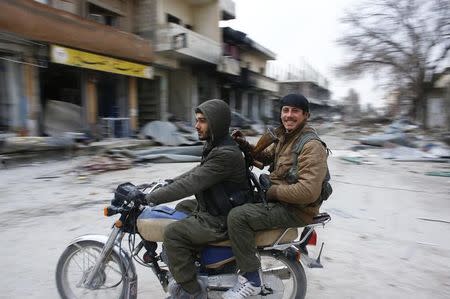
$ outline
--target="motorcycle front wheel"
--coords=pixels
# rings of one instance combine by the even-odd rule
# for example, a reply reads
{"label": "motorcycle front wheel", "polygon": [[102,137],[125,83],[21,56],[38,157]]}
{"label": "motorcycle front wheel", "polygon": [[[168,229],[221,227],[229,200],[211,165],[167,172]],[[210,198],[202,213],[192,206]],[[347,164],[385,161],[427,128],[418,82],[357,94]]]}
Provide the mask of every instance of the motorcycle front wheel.
{"label": "motorcycle front wheel", "polygon": [[260,252],[261,262],[261,270],[262,268],[264,282],[267,288],[265,299],[273,298],[294,299],[301,299],[305,298],[307,286],[306,275],[303,267],[301,263],[292,258],[289,258],[280,253],[266,252]]}
{"label": "motorcycle front wheel", "polygon": [[106,259],[94,280],[91,287],[87,288],[83,283],[89,273],[92,269],[101,252],[104,245],[103,243],[94,241],[81,241],[67,247],[61,256],[58,262],[56,272],[56,280],[57,288],[61,298],[68,299],[81,298],[85,299],[92,298],[123,298],[125,291],[123,279],[126,269],[119,256],[114,250]]}

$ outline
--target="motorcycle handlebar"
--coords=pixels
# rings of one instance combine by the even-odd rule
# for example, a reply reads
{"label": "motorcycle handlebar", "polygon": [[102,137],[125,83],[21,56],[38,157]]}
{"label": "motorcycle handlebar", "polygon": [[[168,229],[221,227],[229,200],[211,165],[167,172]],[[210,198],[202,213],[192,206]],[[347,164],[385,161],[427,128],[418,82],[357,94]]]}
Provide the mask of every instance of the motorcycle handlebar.
{"label": "motorcycle handlebar", "polygon": [[122,207],[108,206],[104,208],[104,215],[108,217],[126,211],[126,209]]}

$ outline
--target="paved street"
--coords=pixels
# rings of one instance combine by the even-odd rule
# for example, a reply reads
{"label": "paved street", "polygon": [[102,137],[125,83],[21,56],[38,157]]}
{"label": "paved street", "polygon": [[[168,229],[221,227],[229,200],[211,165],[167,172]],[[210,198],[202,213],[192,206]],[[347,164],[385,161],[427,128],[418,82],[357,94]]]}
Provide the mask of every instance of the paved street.
{"label": "paved street", "polygon": [[[378,156],[374,149],[371,157],[372,165],[349,164],[334,156],[329,159],[334,191],[330,200],[323,205],[323,210],[332,214],[332,221],[322,229],[318,229],[319,241],[325,243],[322,259],[325,269],[307,269],[308,287],[307,298],[450,298],[450,178],[425,176],[426,171],[448,168],[448,164],[400,162],[393,163]],[[191,168],[196,163],[147,164],[126,170],[88,176],[72,171],[89,157],[60,157],[60,161],[33,164],[27,166],[0,170],[0,213],[3,224],[0,229],[1,246],[0,251],[0,298],[57,298],[54,274],[58,258],[69,241],[77,236],[90,233],[107,234],[113,221],[103,216],[103,206],[111,199],[112,190],[121,182],[145,183],[160,178],[171,178]],[[139,298],[165,298],[150,270],[138,265],[139,273]],[[336,153],[349,147],[352,142],[329,134],[323,138]]]}

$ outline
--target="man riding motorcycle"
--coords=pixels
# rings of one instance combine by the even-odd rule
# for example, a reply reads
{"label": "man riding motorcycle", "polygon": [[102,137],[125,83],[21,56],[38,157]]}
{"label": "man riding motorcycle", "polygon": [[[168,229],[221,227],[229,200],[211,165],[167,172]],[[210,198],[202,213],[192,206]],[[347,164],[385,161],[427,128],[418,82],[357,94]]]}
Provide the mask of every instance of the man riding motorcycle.
{"label": "man riding motorcycle", "polygon": [[[271,185],[267,192],[266,197],[269,202],[267,206],[262,203],[247,204],[234,208],[228,216],[228,232],[238,267],[241,273],[235,286],[222,296],[226,299],[242,299],[246,297],[259,294],[261,287],[260,277],[258,271],[261,265],[257,255],[255,240],[255,232],[275,228],[283,228],[304,226],[313,222],[313,217],[318,214],[321,203],[320,197],[323,183],[327,175],[327,156],[328,152],[326,146],[318,137],[313,128],[306,125],[309,115],[309,103],[303,95],[297,94],[291,94],[281,98],[281,119],[283,127],[278,137],[279,142],[271,148],[260,153],[255,159],[267,165],[271,164],[270,175]],[[311,138],[306,141],[301,152],[295,154],[294,148],[307,133]],[[244,148],[250,146],[242,134],[235,134],[235,139]]]}
{"label": "man riding motorcycle", "polygon": [[226,239],[226,219],[232,205],[229,199],[233,197],[245,196],[249,189],[248,181],[246,175],[246,166],[241,150],[229,134],[229,129],[231,121],[231,112],[227,104],[221,100],[213,99],[203,103],[195,109],[196,121],[195,127],[200,140],[206,141],[203,151],[200,164],[192,169],[174,179],[173,182],[146,195],[146,200],[149,204],[154,205],[175,201],[194,194],[196,198],[196,204],[192,205],[192,201],[185,201],[177,205],[177,209],[190,212],[190,216],[182,220],[169,224],[164,233],[164,244],[168,259],[170,271],[176,282],[171,282],[169,286],[170,298],[207,298],[205,284],[197,279],[194,254],[207,244]]}

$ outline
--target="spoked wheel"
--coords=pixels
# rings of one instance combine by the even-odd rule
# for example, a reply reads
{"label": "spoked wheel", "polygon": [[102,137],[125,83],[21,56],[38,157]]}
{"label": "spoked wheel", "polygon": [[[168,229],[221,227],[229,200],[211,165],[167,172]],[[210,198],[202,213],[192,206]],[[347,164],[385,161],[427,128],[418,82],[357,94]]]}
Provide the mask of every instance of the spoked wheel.
{"label": "spoked wheel", "polygon": [[123,279],[126,270],[118,254],[114,250],[106,259],[104,264],[99,271],[92,284],[89,288],[84,285],[84,281],[93,267],[102,250],[104,244],[96,241],[82,241],[68,246],[59,259],[56,271],[56,281],[58,290],[61,297],[65,299],[81,298],[85,299],[92,298],[122,298],[125,291]]}
{"label": "spoked wheel", "polygon": [[275,298],[292,299],[302,299],[305,297],[307,285],[306,280],[306,276],[303,267],[299,262],[290,259],[281,254],[273,254],[270,252],[260,252],[261,258],[261,264],[266,290],[263,290],[264,295],[260,298],[275,299]]}

